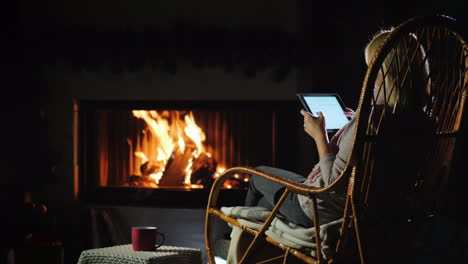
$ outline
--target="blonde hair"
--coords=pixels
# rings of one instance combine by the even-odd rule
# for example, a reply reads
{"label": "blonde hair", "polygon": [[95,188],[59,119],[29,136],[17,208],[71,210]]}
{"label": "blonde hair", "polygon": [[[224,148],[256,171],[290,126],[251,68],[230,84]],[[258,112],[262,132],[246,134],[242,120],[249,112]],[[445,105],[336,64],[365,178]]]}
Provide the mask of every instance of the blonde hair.
{"label": "blonde hair", "polygon": [[[419,42],[416,35],[408,32],[407,37],[399,38],[392,49],[389,51],[381,65],[379,71],[382,75],[384,81],[381,85],[385,90],[386,94],[390,94],[387,98],[387,106],[397,107],[396,103],[405,105],[415,103],[419,106],[424,104],[420,95],[423,94],[427,95],[430,94],[429,64],[427,59],[425,50]],[[371,64],[386,39],[394,29],[389,29],[381,30],[375,34],[365,48],[365,59],[368,66]],[[405,78],[397,75],[403,69],[408,69],[408,74]],[[425,93],[420,90],[425,88]]]}

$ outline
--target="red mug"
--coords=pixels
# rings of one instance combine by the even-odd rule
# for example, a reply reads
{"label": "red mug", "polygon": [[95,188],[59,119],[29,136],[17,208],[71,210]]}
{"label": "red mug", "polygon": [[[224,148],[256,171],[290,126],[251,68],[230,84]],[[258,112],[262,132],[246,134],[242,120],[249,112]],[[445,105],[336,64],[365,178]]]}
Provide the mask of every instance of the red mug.
{"label": "red mug", "polygon": [[[139,226],[137,227],[132,227],[132,246],[134,251],[153,251],[157,248],[161,246],[165,241],[165,237],[163,233],[159,232],[158,228],[153,226]],[[157,236],[161,236],[161,242],[158,244],[156,244]]]}

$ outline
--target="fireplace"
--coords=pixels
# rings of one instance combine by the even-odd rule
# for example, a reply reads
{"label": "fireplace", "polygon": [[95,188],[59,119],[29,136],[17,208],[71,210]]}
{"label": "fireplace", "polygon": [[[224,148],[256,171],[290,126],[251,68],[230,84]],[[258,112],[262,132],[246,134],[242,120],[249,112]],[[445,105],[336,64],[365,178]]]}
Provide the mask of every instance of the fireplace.
{"label": "fireplace", "polygon": [[[146,205],[168,207],[205,207],[211,185],[217,176],[227,168],[235,166],[249,166],[268,165],[290,168],[294,166],[294,140],[278,140],[288,138],[293,139],[297,120],[291,117],[297,115],[297,104],[289,101],[94,101],[74,101],[75,119],[74,125],[76,166],[75,177],[79,183],[78,197],[88,203],[114,205]],[[225,183],[220,197],[226,205],[242,202],[251,175],[239,175]]]}

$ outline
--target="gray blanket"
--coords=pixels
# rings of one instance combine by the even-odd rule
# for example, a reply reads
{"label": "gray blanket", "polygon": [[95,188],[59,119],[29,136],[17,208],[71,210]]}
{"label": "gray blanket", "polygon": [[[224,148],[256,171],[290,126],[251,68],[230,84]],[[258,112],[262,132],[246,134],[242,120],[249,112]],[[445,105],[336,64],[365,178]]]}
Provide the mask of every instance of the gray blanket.
{"label": "gray blanket", "polygon": [[[315,228],[304,228],[293,223],[280,216],[275,216],[270,226],[265,234],[277,242],[290,247],[293,248],[304,250],[314,256],[316,255],[315,251],[316,247]],[[268,209],[261,207],[253,207],[237,206],[235,207],[222,207],[221,210],[225,214],[235,218],[243,225],[247,227],[259,230],[263,223],[270,213]],[[322,253],[325,259],[328,259],[334,256],[335,247],[339,234],[339,229],[343,220],[341,219],[321,225],[320,230],[321,247]]]}

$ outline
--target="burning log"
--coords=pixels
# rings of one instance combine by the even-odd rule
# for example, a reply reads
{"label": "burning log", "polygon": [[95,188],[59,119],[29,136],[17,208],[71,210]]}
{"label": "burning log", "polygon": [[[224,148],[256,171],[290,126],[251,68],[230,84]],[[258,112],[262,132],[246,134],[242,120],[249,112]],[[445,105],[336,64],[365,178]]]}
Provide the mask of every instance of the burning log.
{"label": "burning log", "polygon": [[163,169],[164,163],[161,161],[155,161],[149,160],[141,165],[140,168],[141,175],[134,175],[130,176],[129,180],[131,186],[142,187],[157,187],[157,185],[154,179],[150,175],[155,174]]}
{"label": "burning log", "polygon": [[[141,178],[132,178],[131,182],[135,182],[137,184],[151,181],[155,183],[157,187],[187,187],[184,185],[197,184],[206,187],[212,185],[217,164],[209,155],[204,153],[204,143],[206,136],[201,127],[197,125],[193,112],[179,111],[164,111],[160,112],[153,110],[148,111],[142,110],[131,111],[135,117],[144,120],[147,126],[141,135],[137,135],[135,148],[132,140],[130,143],[131,148],[130,153],[134,154],[139,158],[132,161],[134,167],[140,167]],[[165,160],[161,163],[148,161],[142,165],[140,165],[142,160],[153,160],[156,158]],[[172,150],[171,155],[166,155]],[[152,150],[147,153],[148,148]]]}
{"label": "burning log", "polygon": [[217,163],[212,157],[207,155],[206,153],[202,153],[193,163],[192,169],[191,180],[191,184],[202,184],[205,188],[209,188],[213,184],[214,180],[213,176],[216,171]]}
{"label": "burning log", "polygon": [[140,166],[140,171],[143,176],[149,177],[149,175],[154,174],[159,171],[161,171],[164,165],[165,164],[161,161],[153,161],[149,160]]}
{"label": "burning log", "polygon": [[136,187],[157,187],[155,180],[148,176],[132,175],[129,178],[129,186]]}
{"label": "burning log", "polygon": [[186,173],[186,169],[189,164],[192,155],[195,150],[195,146],[187,145],[184,152],[181,152],[179,147],[174,148],[172,152],[171,157],[168,161],[161,179],[159,182],[159,186],[169,186],[173,187],[178,186],[183,186],[184,184]]}

